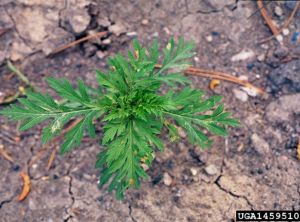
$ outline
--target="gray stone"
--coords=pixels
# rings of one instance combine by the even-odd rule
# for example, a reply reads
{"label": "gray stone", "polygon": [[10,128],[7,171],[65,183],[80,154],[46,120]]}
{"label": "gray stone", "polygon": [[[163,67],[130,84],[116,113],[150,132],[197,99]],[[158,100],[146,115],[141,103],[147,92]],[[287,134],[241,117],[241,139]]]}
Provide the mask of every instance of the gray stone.
{"label": "gray stone", "polygon": [[242,101],[242,102],[246,102],[248,99],[248,94],[245,92],[241,90],[235,88],[234,87],[233,92],[236,98]]}
{"label": "gray stone", "polygon": [[126,27],[123,23],[119,22],[109,27],[109,31],[116,35],[116,36],[120,36],[119,35],[126,32]]}
{"label": "gray stone", "polygon": [[247,50],[242,50],[242,51],[236,54],[231,57],[231,61],[234,62],[246,60],[254,57],[255,55],[255,54],[252,50],[246,49]]}
{"label": "gray stone", "polygon": [[112,24],[111,23],[107,17],[101,18],[101,17],[97,19],[98,26],[99,25],[103,27],[108,27]]}
{"label": "gray stone", "polygon": [[205,170],[206,174],[210,176],[214,176],[215,175],[219,173],[217,172],[219,172],[217,168],[214,164],[212,164],[208,165],[206,168],[205,166]]}
{"label": "gray stone", "polygon": [[290,117],[294,114],[299,114],[300,112],[300,93],[296,94],[288,95],[280,97],[278,100],[272,102],[267,106],[266,111],[266,116],[269,121],[274,122],[279,122],[288,121]]}
{"label": "gray stone", "polygon": [[186,138],[187,136],[187,135],[184,129],[180,127],[177,127],[178,133],[178,135],[182,138]]}
{"label": "gray stone", "polygon": [[206,41],[208,42],[212,42],[213,40],[213,39],[212,35],[208,35],[207,37],[206,35]]}
{"label": "gray stone", "polygon": [[265,54],[260,54],[257,58],[258,61],[261,62],[265,60]]}
{"label": "gray stone", "polygon": [[90,22],[91,18],[86,9],[82,8],[75,8],[77,9],[73,9],[65,10],[64,13],[65,19],[69,22],[72,28],[75,33],[80,33],[84,32],[87,28]]}
{"label": "gray stone", "polygon": [[146,26],[147,25],[149,24],[149,20],[145,19],[143,19],[141,23],[141,24]]}
{"label": "gray stone", "polygon": [[273,53],[274,57],[275,57],[281,60],[282,59],[286,57],[287,55],[288,57],[289,51],[290,50],[285,47],[278,47],[277,49],[276,47],[276,51],[275,49]]}
{"label": "gray stone", "polygon": [[198,172],[196,168],[190,168],[190,171],[193,176],[196,176]]}
{"label": "gray stone", "polygon": [[277,6],[276,5],[275,9],[274,13],[275,11],[275,15],[278,15],[276,16],[281,17],[283,15],[283,11],[281,7]]}
{"label": "gray stone", "polygon": [[264,139],[260,137],[256,134],[253,134],[251,137],[251,141],[254,148],[258,153],[262,155],[266,155],[270,152],[270,148],[268,143]]}
{"label": "gray stone", "polygon": [[103,51],[97,51],[96,56],[100,59],[104,59],[106,56],[108,54]]}
{"label": "gray stone", "polygon": [[173,181],[171,176],[166,172],[163,174],[163,182],[166,186],[170,186],[172,184],[172,180]]}
{"label": "gray stone", "polygon": [[271,86],[272,92],[276,93],[277,92],[281,90],[281,89],[284,85],[288,85],[290,91],[299,91],[300,89],[300,74],[299,76],[300,70],[300,59],[289,62],[290,63],[280,65],[278,68],[274,69],[273,68],[271,72],[268,76],[268,85]]}
{"label": "gray stone", "polygon": [[58,16],[58,12],[51,12],[47,13],[42,9],[38,7],[32,8],[21,8],[17,10],[11,10],[10,13],[14,19],[16,25],[16,29],[17,29],[22,38],[28,40],[31,44],[35,48],[37,43],[42,43],[49,34],[53,32],[54,29],[57,25],[59,19]]}
{"label": "gray stone", "polygon": [[261,123],[262,122],[261,117],[259,114],[250,114],[245,120],[245,124],[250,127],[254,126],[258,123]]}

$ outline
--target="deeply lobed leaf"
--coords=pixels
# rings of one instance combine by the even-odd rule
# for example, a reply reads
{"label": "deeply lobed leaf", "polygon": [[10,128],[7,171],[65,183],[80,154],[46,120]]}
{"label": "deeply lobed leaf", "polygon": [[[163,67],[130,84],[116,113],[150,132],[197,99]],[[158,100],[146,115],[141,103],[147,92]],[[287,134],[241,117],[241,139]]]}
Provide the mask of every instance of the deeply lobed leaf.
{"label": "deeply lobed leaf", "polygon": [[[144,169],[145,165],[150,166],[155,156],[155,151],[164,149],[163,143],[159,137],[164,125],[168,130],[171,142],[178,138],[178,127],[183,128],[187,133],[189,141],[202,147],[209,147],[212,142],[203,129],[207,130],[212,134],[227,136],[226,126],[238,126],[240,122],[230,117],[231,113],[224,111],[224,105],[220,104],[221,96],[213,96],[207,99],[203,98],[203,91],[186,87],[181,90],[177,89],[178,85],[185,85],[191,82],[179,72],[189,65],[188,59],[193,56],[193,44],[179,39],[177,45],[172,37],[163,51],[163,58],[159,57],[159,47],[157,41],[153,42],[149,50],[141,46],[138,41],[133,40],[133,50],[128,52],[128,59],[119,54],[109,60],[110,69],[107,74],[97,70],[96,77],[99,84],[99,89],[94,89],[84,84],[80,79],[77,83],[77,89],[66,79],[47,78],[50,88],[53,88],[62,99],[59,103],[47,94],[35,93],[29,93],[26,99],[19,99],[20,105],[13,105],[0,111],[0,113],[7,116],[13,120],[18,120],[22,122],[20,129],[27,130],[45,121],[49,123],[42,131],[42,142],[46,143],[59,134],[70,121],[76,118],[80,120],[74,127],[65,133],[64,140],[61,147],[61,154],[71,151],[74,147],[79,146],[86,130],[90,137],[96,136],[94,125],[94,121],[102,116],[103,128],[104,132],[101,143],[106,148],[98,154],[96,165],[101,170],[100,187],[109,182],[108,191],[116,190],[117,198],[123,198],[125,190],[131,187],[139,188],[140,184],[140,178],[147,179],[147,174]],[[172,87],[162,90],[162,85]],[[160,59],[162,65],[158,66]]]}

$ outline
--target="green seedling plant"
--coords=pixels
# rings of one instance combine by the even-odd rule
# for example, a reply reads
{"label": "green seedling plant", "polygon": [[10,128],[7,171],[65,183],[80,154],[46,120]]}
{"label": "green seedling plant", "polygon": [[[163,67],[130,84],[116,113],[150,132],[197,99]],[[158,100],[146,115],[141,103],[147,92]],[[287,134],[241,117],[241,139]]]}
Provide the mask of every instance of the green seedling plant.
{"label": "green seedling plant", "polygon": [[[102,171],[99,181],[100,187],[109,182],[108,191],[116,190],[117,199],[122,199],[126,190],[131,187],[140,188],[140,178],[147,179],[148,175],[144,169],[145,164],[150,166],[157,150],[163,151],[164,145],[160,137],[163,129],[167,132],[170,140],[174,142],[178,136],[178,128],[180,127],[186,131],[190,143],[197,145],[203,148],[211,146],[212,140],[208,138],[210,134],[222,136],[227,136],[226,126],[238,126],[239,122],[224,110],[224,105],[220,104],[221,96],[217,95],[205,99],[203,91],[189,87],[191,81],[179,72],[190,66],[188,61],[193,55],[194,45],[180,38],[177,45],[172,37],[160,54],[158,43],[154,41],[149,49],[143,48],[137,40],[133,40],[133,50],[128,52],[127,58],[119,54],[112,58],[108,59],[109,71],[105,74],[97,69],[96,76],[99,86],[98,88],[92,88],[86,85],[83,81],[79,80],[75,88],[67,79],[47,78],[49,86],[62,98],[63,102],[58,102],[48,94],[37,93],[33,92],[27,93],[27,97],[18,99],[20,105],[13,104],[0,112],[12,120],[21,120],[20,130],[27,130],[47,120],[48,124],[43,130],[41,138],[43,145],[61,133],[65,125],[72,119],[79,118],[78,124],[66,133],[60,151],[61,155],[70,151],[75,147],[79,146],[86,131],[91,138],[96,136],[94,124],[100,120],[104,123],[101,144],[104,148],[97,156],[96,167]],[[161,61],[161,65],[157,65]]]}

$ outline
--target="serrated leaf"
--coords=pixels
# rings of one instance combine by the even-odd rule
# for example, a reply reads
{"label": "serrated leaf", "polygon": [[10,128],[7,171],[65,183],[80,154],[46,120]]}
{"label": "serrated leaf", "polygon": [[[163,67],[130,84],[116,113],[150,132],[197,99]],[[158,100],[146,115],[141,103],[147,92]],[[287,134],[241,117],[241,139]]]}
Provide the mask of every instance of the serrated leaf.
{"label": "serrated leaf", "polygon": [[35,126],[49,118],[48,116],[40,116],[38,117],[25,120],[23,120],[21,125],[19,129],[20,131],[24,131],[29,129]]}

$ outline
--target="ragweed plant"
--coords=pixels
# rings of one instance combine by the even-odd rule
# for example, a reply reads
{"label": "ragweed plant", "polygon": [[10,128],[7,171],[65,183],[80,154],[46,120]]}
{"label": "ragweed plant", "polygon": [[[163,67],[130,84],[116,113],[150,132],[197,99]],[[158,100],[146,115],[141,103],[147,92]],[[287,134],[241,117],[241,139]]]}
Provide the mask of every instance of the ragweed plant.
{"label": "ragweed plant", "polygon": [[[203,91],[187,86],[181,90],[176,85],[186,85],[191,82],[179,72],[190,64],[186,61],[193,56],[193,44],[184,42],[182,38],[176,43],[171,39],[162,51],[162,58],[160,58],[158,43],[154,41],[150,49],[143,48],[137,41],[133,41],[133,51],[128,51],[128,57],[126,58],[120,54],[108,60],[110,67],[107,75],[97,69],[96,74],[99,87],[94,89],[85,85],[83,81],[79,80],[75,89],[67,79],[47,78],[49,85],[65,102],[59,103],[48,94],[34,93],[28,93],[26,98],[19,98],[20,105],[13,104],[0,112],[13,120],[21,120],[20,130],[27,130],[44,121],[48,121],[49,125],[43,129],[41,138],[42,143],[46,143],[59,134],[67,123],[73,118],[80,118],[78,124],[65,134],[60,150],[61,154],[71,151],[74,147],[79,146],[86,130],[90,137],[96,137],[94,121],[99,118],[104,124],[104,132],[101,142],[104,148],[98,155],[96,165],[101,170],[100,187],[109,182],[108,191],[116,190],[116,197],[122,199],[125,191],[131,187],[140,188],[140,177],[145,179],[148,177],[143,167],[146,163],[149,167],[154,159],[155,150],[163,151],[164,147],[163,143],[159,137],[164,126],[168,131],[170,140],[174,141],[178,136],[177,130],[179,126],[186,131],[190,143],[197,144],[201,147],[209,147],[212,142],[204,133],[203,128],[215,135],[227,136],[226,125],[238,126],[240,122],[230,117],[230,113],[224,111],[224,105],[220,104],[221,96],[213,96],[207,99],[203,98]],[[166,86],[167,92],[163,93],[162,85]],[[160,60],[162,65],[157,66]]]}

